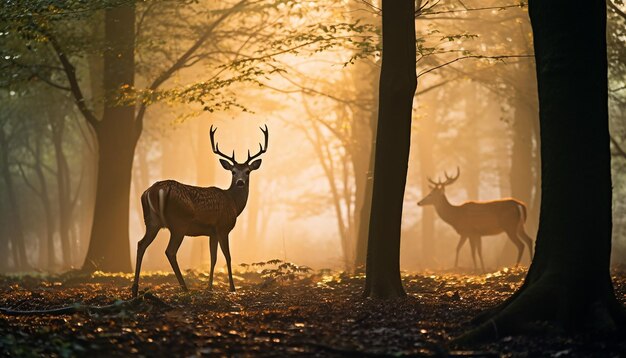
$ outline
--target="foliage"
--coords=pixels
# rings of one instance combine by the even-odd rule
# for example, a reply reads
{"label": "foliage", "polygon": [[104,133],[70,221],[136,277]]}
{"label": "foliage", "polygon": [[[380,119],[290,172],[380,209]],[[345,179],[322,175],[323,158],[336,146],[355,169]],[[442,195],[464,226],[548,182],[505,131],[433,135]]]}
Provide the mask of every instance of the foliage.
{"label": "foliage", "polygon": [[258,272],[263,280],[265,286],[278,282],[291,281],[310,277],[311,268],[304,266],[300,266],[290,262],[286,262],[279,259],[274,259],[264,262],[257,262],[250,264],[241,263],[240,266],[246,269],[253,268],[263,268]]}

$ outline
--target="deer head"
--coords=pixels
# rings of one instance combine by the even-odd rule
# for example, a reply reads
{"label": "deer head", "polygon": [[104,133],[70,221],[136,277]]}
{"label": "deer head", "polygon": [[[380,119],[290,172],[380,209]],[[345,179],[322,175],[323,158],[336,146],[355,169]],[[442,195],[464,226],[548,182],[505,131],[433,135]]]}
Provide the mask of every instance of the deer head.
{"label": "deer head", "polygon": [[451,177],[444,171],[445,180],[438,179],[437,183],[430,178],[427,179],[430,183],[431,192],[425,197],[417,203],[419,206],[430,205],[437,205],[441,200],[445,198],[445,187],[452,184],[458,179],[460,175],[460,170],[457,166],[457,172],[455,176]]}
{"label": "deer head", "polygon": [[269,136],[267,127],[265,124],[265,128],[260,128],[264,135],[264,146],[259,142],[260,149],[258,153],[251,156],[248,149],[248,159],[243,163],[238,163],[235,159],[235,152],[233,151],[232,156],[226,155],[219,150],[219,145],[215,142],[214,137],[217,128],[214,129],[211,125],[210,132],[210,138],[213,152],[224,159],[220,159],[220,163],[224,169],[231,171],[232,175],[231,187],[245,188],[249,183],[249,176],[251,171],[259,169],[262,161],[261,159],[252,161],[267,151],[268,143],[268,136]]}

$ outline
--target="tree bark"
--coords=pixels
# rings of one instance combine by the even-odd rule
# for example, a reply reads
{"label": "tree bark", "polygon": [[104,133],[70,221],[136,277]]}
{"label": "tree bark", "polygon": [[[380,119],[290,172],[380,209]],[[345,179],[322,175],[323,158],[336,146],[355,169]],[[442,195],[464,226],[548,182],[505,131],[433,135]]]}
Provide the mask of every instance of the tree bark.
{"label": "tree bark", "polygon": [[[611,244],[612,197],[608,121],[608,99],[606,45],[606,5],[604,1],[591,2],[558,0],[550,1],[530,0],[529,6],[534,38],[539,96],[542,169],[542,201],[536,254],[522,287],[506,301],[478,318],[484,324],[456,340],[458,344],[492,339],[522,331],[537,321],[548,321],[567,330],[606,333],[626,324],[626,312],[615,298],[609,271]],[[580,44],[585,44],[585,51],[580,50]],[[586,193],[580,196],[582,187]]]}
{"label": "tree bark", "polygon": [[367,253],[366,278],[364,296],[382,298],[400,297],[405,295],[400,276],[400,241],[402,212],[410,145],[412,105],[417,83],[415,53],[415,2],[411,0],[383,0],[383,56],[379,90],[380,95],[375,162],[374,181]]}
{"label": "tree bark", "polygon": [[133,156],[138,137],[135,121],[135,106],[117,103],[119,91],[125,86],[133,87],[134,80],[135,7],[133,3],[105,10],[105,39],[107,47],[104,53],[104,86],[105,100],[103,118],[95,127],[98,144],[98,165],[96,195],[94,218],[89,246],[83,266],[84,270],[95,270],[131,272],[130,249],[128,228],[129,216],[129,201]]}

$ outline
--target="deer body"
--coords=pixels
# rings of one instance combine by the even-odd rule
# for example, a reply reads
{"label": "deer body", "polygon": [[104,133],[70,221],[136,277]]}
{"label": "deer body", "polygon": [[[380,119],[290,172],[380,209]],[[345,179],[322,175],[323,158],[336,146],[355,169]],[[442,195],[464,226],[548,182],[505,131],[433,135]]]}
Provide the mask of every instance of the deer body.
{"label": "deer body", "polygon": [[476,269],[476,252],[478,252],[482,270],[485,271],[482,255],[482,236],[496,235],[504,232],[518,249],[518,253],[516,265],[519,265],[524,249],[524,244],[528,246],[531,259],[533,255],[532,241],[525,231],[523,226],[526,220],[527,212],[525,204],[518,200],[511,198],[480,202],[474,201],[466,202],[460,205],[454,205],[449,202],[445,194],[445,186],[452,184],[458,177],[460,173],[455,177],[451,178],[446,173],[446,181],[431,182],[434,186],[430,194],[417,204],[421,206],[433,205],[440,218],[453,227],[460,237],[456,250],[455,267],[457,267],[459,251],[465,242],[469,239],[474,266]]}
{"label": "deer body", "polygon": [[237,163],[233,154],[230,158],[219,151],[218,145],[214,143],[215,130],[211,128],[211,141],[214,152],[228,160],[220,159],[223,168],[232,172],[232,180],[229,189],[222,189],[215,187],[200,187],[183,184],[173,180],[166,180],[155,183],[142,194],[141,200],[146,231],[145,235],[138,243],[137,257],[134,283],[132,287],[132,295],[137,296],[141,264],[146,249],[152,243],[161,228],[169,229],[171,235],[166,251],[166,255],[181,287],[186,291],[187,288],[177,263],[176,254],[185,236],[209,236],[211,263],[209,282],[209,289],[212,289],[214,269],[217,258],[218,243],[226,260],[229,278],[230,290],[235,291],[232,273],[229,245],[229,234],[246,205],[249,191],[249,174],[261,166],[261,160],[250,161],[267,151],[268,134],[267,129],[263,130],[265,137],[265,147],[261,146],[259,153],[253,156],[248,153],[248,160],[244,163]]}
{"label": "deer body", "polygon": [[237,217],[244,209],[248,198],[249,186],[241,187],[234,185],[225,190],[215,187],[200,187],[183,184],[173,180],[168,180],[155,183],[142,194],[142,206],[145,197],[147,207],[144,207],[144,219],[148,225],[148,220],[153,221],[155,225],[182,233],[186,236],[210,236],[219,231],[229,231],[234,228]]}

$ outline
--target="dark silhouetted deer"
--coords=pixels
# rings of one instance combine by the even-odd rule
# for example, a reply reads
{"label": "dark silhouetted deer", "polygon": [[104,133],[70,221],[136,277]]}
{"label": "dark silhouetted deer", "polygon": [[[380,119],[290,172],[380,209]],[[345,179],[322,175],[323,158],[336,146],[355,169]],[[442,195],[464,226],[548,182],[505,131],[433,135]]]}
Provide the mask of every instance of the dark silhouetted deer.
{"label": "dark silhouetted deer", "polygon": [[171,232],[170,240],[165,252],[180,285],[185,292],[187,288],[177,262],[177,252],[185,236],[209,236],[211,261],[209,289],[212,289],[214,269],[216,263],[218,242],[225,257],[229,276],[230,291],[235,291],[231,268],[231,258],[229,248],[229,233],[234,227],[238,216],[245,208],[249,192],[249,172],[260,168],[261,159],[253,160],[266,152],[268,145],[268,129],[260,128],[264,135],[264,145],[260,144],[260,152],[251,156],[249,150],[247,160],[243,163],[236,162],[234,150],[232,156],[223,155],[214,139],[216,130],[211,125],[210,138],[213,152],[224,159],[220,159],[221,166],[232,173],[231,185],[227,190],[214,187],[199,187],[187,185],[171,180],[161,181],[154,184],[142,194],[141,199],[146,230],[144,237],[138,243],[135,276],[132,291],[133,297],[137,296],[141,264],[146,249],[153,241],[160,229],[167,228]]}
{"label": "dark silhouetted deer", "polygon": [[457,268],[459,252],[465,241],[469,239],[474,266],[476,270],[476,261],[475,254],[477,250],[483,272],[485,271],[482,255],[482,249],[481,236],[494,235],[505,232],[518,249],[518,253],[516,265],[519,265],[524,249],[524,243],[528,246],[531,260],[533,256],[533,242],[525,231],[523,226],[527,216],[525,203],[512,198],[481,202],[468,201],[457,206],[450,204],[445,194],[445,187],[455,182],[461,173],[457,166],[457,175],[451,178],[445,171],[445,181],[439,180],[435,182],[428,177],[432,190],[426,197],[417,203],[420,206],[433,205],[441,219],[452,226],[461,237],[456,249],[455,266]]}

